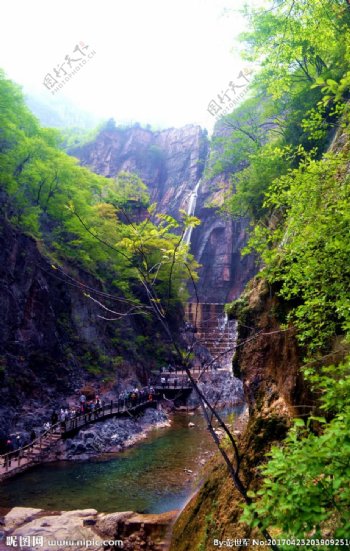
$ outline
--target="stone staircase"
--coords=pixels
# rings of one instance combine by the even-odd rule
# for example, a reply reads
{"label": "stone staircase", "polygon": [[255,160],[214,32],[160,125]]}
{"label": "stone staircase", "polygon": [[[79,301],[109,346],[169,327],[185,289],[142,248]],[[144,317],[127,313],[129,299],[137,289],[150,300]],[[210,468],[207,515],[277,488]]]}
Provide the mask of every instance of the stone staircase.
{"label": "stone staircase", "polygon": [[236,337],[236,325],[234,321],[229,321],[224,311],[224,304],[218,303],[187,303],[185,310],[185,318],[191,329],[194,330],[194,335],[197,343],[204,347],[208,350],[216,364],[222,369],[231,369],[231,364],[233,356]]}

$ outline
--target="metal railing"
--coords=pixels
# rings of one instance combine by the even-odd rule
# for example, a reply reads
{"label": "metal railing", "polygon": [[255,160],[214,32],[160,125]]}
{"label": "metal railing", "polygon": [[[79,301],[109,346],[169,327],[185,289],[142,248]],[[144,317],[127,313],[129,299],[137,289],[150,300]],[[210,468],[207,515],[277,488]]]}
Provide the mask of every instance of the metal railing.
{"label": "metal railing", "polygon": [[28,452],[32,451],[36,448],[40,452],[49,447],[45,445],[45,439],[49,436],[56,434],[61,434],[60,423],[56,423],[42,433],[35,439],[29,443],[15,450],[9,452],[0,456],[0,468],[5,468],[6,473],[12,465],[14,469],[15,467],[19,467],[25,460],[29,458]]}
{"label": "metal railing", "polygon": [[[156,393],[145,396],[140,394],[133,397],[120,398],[107,404],[103,404],[99,408],[79,414],[74,417],[56,423],[42,433],[33,441],[17,449],[4,454],[0,456],[0,469],[5,469],[5,473],[22,465],[29,465],[35,462],[34,457],[39,457],[41,453],[49,448],[52,442],[51,436],[58,435],[60,439],[65,435],[91,423],[102,420],[107,417],[130,412],[157,401],[160,397]],[[33,455],[35,450],[40,453]]]}
{"label": "metal railing", "polygon": [[170,378],[166,381],[164,386],[160,382],[154,383],[155,391],[151,393],[147,391],[136,393],[131,393],[127,396],[119,398],[92,410],[84,412],[64,420],[56,423],[47,429],[31,442],[15,450],[0,455],[0,476],[18,468],[22,466],[30,466],[36,462],[35,459],[40,459],[42,452],[47,451],[51,446],[53,440],[51,436],[58,436],[57,440],[87,425],[115,415],[122,415],[126,413],[131,413],[136,410],[151,404],[155,403],[162,398],[160,391],[167,389],[177,390],[179,391],[191,388],[188,379],[178,377],[176,385]]}

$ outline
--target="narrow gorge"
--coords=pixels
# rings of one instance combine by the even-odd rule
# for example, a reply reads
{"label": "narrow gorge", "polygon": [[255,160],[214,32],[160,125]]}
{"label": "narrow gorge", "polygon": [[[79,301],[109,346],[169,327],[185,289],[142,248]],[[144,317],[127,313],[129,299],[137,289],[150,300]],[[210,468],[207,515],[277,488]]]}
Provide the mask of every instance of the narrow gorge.
{"label": "narrow gorge", "polygon": [[[87,270],[50,259],[39,243],[4,220],[2,228],[2,320],[1,347],[3,360],[12,370],[4,369],[2,392],[4,406],[1,419],[3,443],[12,433],[25,442],[33,428],[38,435],[53,410],[59,411],[61,402],[71,407],[76,401],[77,392],[103,396],[104,402],[115,399],[123,389],[149,383],[160,361],[174,363],[170,344],[159,335],[163,348],[156,357],[146,349],[142,355],[132,343],[141,335],[148,335],[148,325],[128,317],[122,321],[108,321],[101,315],[100,300],[105,301],[110,288]],[[223,308],[227,301],[238,296],[255,270],[254,257],[241,262],[240,251],[246,242],[248,220],[233,221],[217,215],[210,205],[212,198],[219,199],[223,187],[204,175],[210,152],[208,139],[201,127],[187,126],[183,128],[153,132],[140,128],[105,128],[94,141],[69,152],[83,166],[113,181],[120,174],[135,174],[144,182],[158,212],[178,218],[182,208],[187,215],[200,217],[200,226],[184,230],[183,240],[199,263],[199,280],[194,289],[189,282],[188,301],[180,318],[172,322],[194,352],[194,369],[208,371],[201,374],[200,388],[211,400],[230,411],[242,411],[244,400],[241,383],[232,377],[231,364],[235,340],[235,323],[228,320]],[[2,502],[8,508],[18,505],[33,507],[32,493],[38,494],[36,504],[46,509],[51,507],[65,509],[66,492],[57,492],[55,501],[45,497],[55,484],[66,485],[39,463],[68,459],[88,460],[104,453],[115,453],[136,442],[154,427],[167,427],[169,414],[145,414],[138,426],[126,421],[111,421],[82,430],[75,439],[60,443],[58,434],[53,433],[51,440],[40,440],[40,454],[33,446],[32,461],[26,452],[5,461],[0,473],[5,478],[17,475],[19,487],[26,486],[29,499],[19,497],[16,480],[6,482]],[[145,506],[141,498],[129,504],[139,511],[144,508],[152,513],[182,506],[189,493],[197,468],[193,469],[193,459],[206,463],[213,450],[202,428],[197,436],[188,440],[191,452],[182,459],[184,476],[178,475],[179,484],[173,486],[173,496],[169,498],[169,488],[162,501],[160,489],[150,498],[145,480]],[[196,434],[203,421],[182,413],[171,429],[173,453],[183,446],[189,424],[194,424]],[[136,204],[131,206],[134,220],[143,220],[146,208]],[[118,503],[107,505],[95,498],[96,508],[105,512],[114,511]],[[26,474],[18,475],[37,463],[38,479]],[[73,476],[70,486],[74,484],[74,470],[61,468],[64,478]],[[170,469],[166,477],[180,468],[164,455]],[[194,394],[186,407],[195,410],[199,404]],[[87,464],[87,477],[96,478],[96,468]],[[84,506],[84,495],[79,491],[76,509]],[[7,533],[20,534],[18,530],[5,528]],[[27,522],[20,530],[33,530]],[[159,438],[166,443],[166,433],[161,432]],[[138,451],[145,453],[139,444],[136,449],[136,464]],[[176,428],[180,423],[181,431],[177,436]],[[137,476],[143,474],[136,465]],[[90,291],[95,299],[88,300]]]}
{"label": "narrow gorge", "polygon": [[[221,3],[145,4],[82,5],[79,0],[65,13],[64,36],[75,28],[96,29],[96,47],[82,40],[54,66],[50,59],[42,80],[46,98],[26,84],[26,92],[0,71],[0,551],[16,548],[32,551],[113,551],[212,551],[223,548],[328,551],[350,548],[350,208],[350,2],[342,0],[288,0],[247,5],[238,12]],[[31,30],[21,62],[32,75],[40,73],[33,48],[37,38],[50,51],[45,32],[56,33],[43,7],[44,28],[28,25],[22,4],[24,26],[13,37]],[[236,24],[241,37],[231,61],[226,65],[226,47]],[[81,107],[72,107],[67,96],[75,90]],[[108,114],[94,129],[97,112]]]}

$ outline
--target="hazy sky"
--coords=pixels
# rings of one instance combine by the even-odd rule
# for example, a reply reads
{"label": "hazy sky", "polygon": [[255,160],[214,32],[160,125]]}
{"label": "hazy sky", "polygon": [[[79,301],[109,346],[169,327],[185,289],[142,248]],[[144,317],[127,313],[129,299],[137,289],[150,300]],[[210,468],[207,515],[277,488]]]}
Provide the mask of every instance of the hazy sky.
{"label": "hazy sky", "polygon": [[[56,97],[67,97],[83,109],[103,118],[114,117],[117,122],[134,121],[165,127],[196,123],[209,128],[215,120],[207,111],[209,101],[228,88],[228,82],[235,80],[246,63],[240,60],[236,37],[244,28],[243,18],[238,14],[244,2],[236,0],[59,0],[8,0],[1,5],[2,27],[0,37],[0,66],[5,69],[8,76],[24,86],[24,90],[35,90],[44,93],[52,102],[53,96],[43,85],[44,76],[65,63],[56,80],[60,82],[65,73],[75,68],[80,62],[74,60],[84,57],[77,51],[73,53],[75,46],[81,42],[89,46],[83,53],[96,52],[80,70],[57,92]],[[70,57],[71,69],[66,66]]]}

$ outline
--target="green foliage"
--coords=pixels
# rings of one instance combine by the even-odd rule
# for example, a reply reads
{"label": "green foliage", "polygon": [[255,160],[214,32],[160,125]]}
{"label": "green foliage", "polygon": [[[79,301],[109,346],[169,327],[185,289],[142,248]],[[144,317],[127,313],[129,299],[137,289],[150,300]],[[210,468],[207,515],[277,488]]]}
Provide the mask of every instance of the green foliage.
{"label": "green foliage", "polygon": [[267,212],[264,203],[265,195],[272,180],[287,170],[289,161],[284,150],[275,145],[268,143],[249,156],[249,164],[245,169],[234,174],[232,178],[232,187],[228,194],[224,205],[223,210],[230,213],[234,216],[248,216],[253,220],[257,220],[264,216]]}
{"label": "green foliage", "polygon": [[[348,149],[349,128],[350,52],[350,12],[348,2],[341,0],[285,1],[272,2],[268,7],[246,9],[251,29],[244,35],[246,59],[261,65],[251,89],[253,96],[220,124],[215,156],[211,161],[213,174],[231,173],[232,185],[226,196],[223,210],[234,216],[249,215],[253,229],[247,251],[256,251],[263,262],[262,275],[278,294],[286,322],[297,328],[297,338],[309,361],[304,373],[321,398],[321,406],[327,417],[310,417],[308,421],[297,419],[283,444],[272,449],[270,461],[261,469],[263,482],[259,492],[250,494],[254,503],[245,509],[243,519],[253,527],[260,523],[281,538],[310,538],[330,534],[335,538],[347,538],[350,532],[350,494],[348,481],[350,473],[350,401],[350,362],[324,369],[320,373],[312,366],[321,364],[320,358],[329,351],[335,338],[350,339],[350,224],[349,207],[350,199]],[[244,321],[247,313],[244,301],[236,301],[230,308],[230,314]],[[324,153],[333,137],[332,130],[341,128],[342,138],[329,153]],[[325,543],[316,549],[332,549],[333,545]]]}
{"label": "green foliage", "polygon": [[[181,222],[155,213],[155,205],[150,205],[146,186],[137,175],[121,172],[114,180],[99,176],[78,165],[77,159],[69,156],[58,148],[63,139],[57,131],[43,128],[25,106],[19,89],[0,72],[0,178],[2,189],[0,207],[4,216],[23,230],[42,240],[50,254],[58,263],[67,261],[88,270],[132,299],[135,305],[140,304],[140,279],[153,289],[153,300],[161,302],[165,298],[165,307],[169,308],[179,300],[179,295],[184,294],[182,282],[188,277],[188,270],[195,269],[195,264],[180,236],[174,233],[175,228],[182,234],[186,227],[197,224],[196,219],[183,217]],[[110,121],[107,128],[114,126]]]}
{"label": "green foliage", "polygon": [[[325,532],[333,538],[347,538],[350,530],[350,490],[349,486],[350,466],[350,360],[341,365],[329,367],[323,370],[322,374],[313,378],[313,383],[322,393],[322,406],[325,411],[334,413],[334,417],[328,422],[322,417],[309,418],[307,423],[297,418],[282,446],[272,448],[269,462],[260,469],[265,480],[260,489],[251,495],[255,503],[245,509],[242,520],[252,525],[254,522],[253,511],[258,515],[265,528],[279,528],[279,538],[322,538]],[[324,544],[316,549],[330,549],[335,546]],[[312,430],[315,421],[320,427],[317,434]]]}
{"label": "green foliage", "polygon": [[222,119],[217,128],[218,137],[213,138],[214,151],[211,160],[211,173],[215,175],[222,173],[233,173],[232,185],[226,196],[223,210],[234,216],[248,215],[254,221],[267,216],[269,212],[264,206],[264,196],[272,181],[298,165],[299,158],[289,159],[283,153],[284,149],[303,147],[306,152],[318,147],[316,158],[320,157],[330,135],[330,130],[338,124],[345,108],[344,99],[349,95],[350,81],[348,67],[350,59],[350,12],[345,2],[336,0],[321,2],[314,0],[308,2],[287,0],[275,3],[267,9],[262,7],[244,9],[250,25],[250,30],[241,36],[245,46],[245,55],[248,60],[259,63],[261,69],[256,74],[251,91],[253,95],[231,114]]}
{"label": "green foliage", "polygon": [[144,207],[149,205],[149,197],[147,187],[137,175],[126,172],[120,172],[114,181],[115,185],[113,189],[109,190],[108,201],[109,202],[118,207],[130,208],[130,203],[136,204]]}
{"label": "green foliage", "polygon": [[255,95],[221,123],[231,128],[231,133],[222,133],[217,150],[217,156],[212,162],[214,173],[226,168],[232,172],[232,184],[226,195],[222,210],[233,216],[249,216],[255,225],[247,251],[256,250],[264,263],[263,275],[280,290],[280,294],[290,305],[288,321],[297,327],[299,341],[309,355],[324,352],[334,336],[348,334],[350,327],[348,290],[350,276],[348,259],[350,255],[349,226],[349,183],[346,154],[323,154],[332,129],[339,126],[348,134],[349,110],[347,103],[350,86],[348,66],[350,58],[350,11],[346,3],[339,0],[311,1],[307,2],[287,0],[275,3],[267,10],[260,7],[246,10],[250,23],[250,31],[243,36],[246,45],[245,54],[250,61],[259,62],[262,69],[256,75],[252,91]]}
{"label": "green foliage", "polygon": [[283,222],[276,227],[258,225],[254,231],[249,245],[260,253],[265,265],[263,273],[269,281],[280,284],[280,293],[283,298],[294,303],[288,318],[298,327],[298,339],[312,353],[320,351],[329,344],[330,339],[336,334],[344,334],[350,331],[350,307],[349,296],[350,268],[348,260],[350,256],[350,223],[349,210],[350,190],[346,154],[327,153],[318,162],[308,153],[297,169],[290,169],[288,174],[274,181],[266,195],[265,205],[275,211]]}
{"label": "green foliage", "polygon": [[156,163],[159,163],[163,161],[165,156],[164,154],[164,150],[160,147],[154,144],[149,147],[148,152],[148,156],[150,160]]}
{"label": "green foliage", "polygon": [[213,536],[216,536],[217,528],[216,530],[215,512],[217,508],[217,503],[214,501],[212,505],[212,511],[205,516],[204,531],[203,530],[202,540],[199,545],[198,551],[206,551],[207,547],[213,540]]}
{"label": "green foliage", "polygon": [[236,319],[242,326],[246,324],[249,316],[249,306],[246,297],[242,296],[231,303],[225,306],[225,311],[229,317],[229,319]]}
{"label": "green foliage", "polygon": [[243,35],[242,39],[246,42],[246,57],[250,60],[260,60],[263,67],[257,79],[266,87],[267,92],[275,98],[279,98],[288,93],[300,82],[313,83],[320,76],[331,78],[342,75],[347,65],[349,52],[349,42],[348,31],[350,19],[349,11],[346,2],[339,0],[329,0],[323,3],[316,0],[300,1],[286,0],[282,2],[277,2],[269,9],[261,7],[246,11],[249,17],[251,30]]}
{"label": "green foliage", "polygon": [[246,101],[231,114],[224,117],[218,124],[216,130],[216,134],[212,139],[211,156],[207,176],[214,176],[218,174],[230,172],[242,163],[246,162],[249,155],[257,151],[266,138],[265,133],[267,128],[263,128],[263,110],[261,104],[260,98],[253,98]]}

